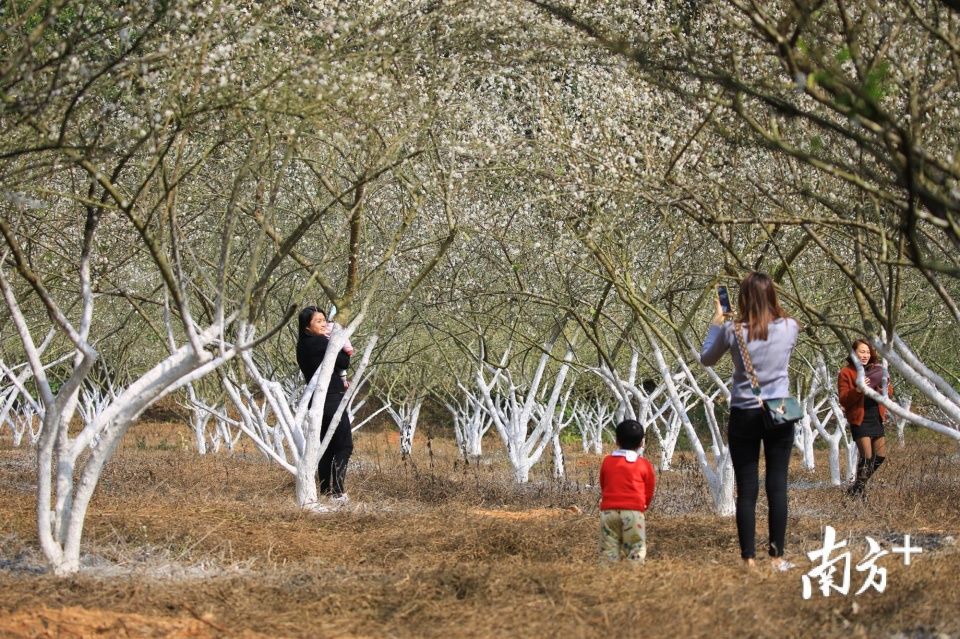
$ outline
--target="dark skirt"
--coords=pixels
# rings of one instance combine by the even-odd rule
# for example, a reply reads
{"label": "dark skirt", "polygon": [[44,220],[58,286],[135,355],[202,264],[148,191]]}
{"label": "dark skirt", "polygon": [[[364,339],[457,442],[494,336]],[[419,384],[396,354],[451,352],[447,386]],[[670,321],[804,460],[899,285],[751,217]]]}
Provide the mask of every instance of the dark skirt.
{"label": "dark skirt", "polygon": [[876,402],[865,400],[864,413],[864,419],[860,425],[851,425],[851,433],[854,439],[858,439],[866,437],[872,438],[885,436],[884,429],[884,425],[880,417],[879,407]]}

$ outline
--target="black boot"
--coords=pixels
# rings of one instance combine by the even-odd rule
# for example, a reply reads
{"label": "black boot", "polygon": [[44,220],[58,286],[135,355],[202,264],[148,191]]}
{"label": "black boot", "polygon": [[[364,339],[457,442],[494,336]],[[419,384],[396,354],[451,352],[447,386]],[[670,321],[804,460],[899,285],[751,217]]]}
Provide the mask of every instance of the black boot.
{"label": "black boot", "polygon": [[847,491],[848,496],[865,498],[865,486],[867,481],[872,473],[873,467],[873,462],[872,458],[868,459],[861,458],[858,463],[856,479]]}
{"label": "black boot", "polygon": [[885,460],[885,457],[876,455],[878,456],[874,456],[872,465],[871,474],[875,473],[878,468],[882,465]]}
{"label": "black boot", "polygon": [[846,492],[848,497],[856,497],[865,498],[865,482],[858,477],[848,488]]}

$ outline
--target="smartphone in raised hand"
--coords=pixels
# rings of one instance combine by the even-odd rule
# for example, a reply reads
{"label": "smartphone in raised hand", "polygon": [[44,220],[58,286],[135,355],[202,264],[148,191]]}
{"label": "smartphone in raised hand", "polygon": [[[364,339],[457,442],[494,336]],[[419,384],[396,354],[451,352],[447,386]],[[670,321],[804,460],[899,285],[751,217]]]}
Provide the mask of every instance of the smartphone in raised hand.
{"label": "smartphone in raised hand", "polygon": [[730,301],[729,295],[726,287],[722,285],[717,287],[717,293],[720,304],[725,314],[729,314],[732,313],[732,307]]}

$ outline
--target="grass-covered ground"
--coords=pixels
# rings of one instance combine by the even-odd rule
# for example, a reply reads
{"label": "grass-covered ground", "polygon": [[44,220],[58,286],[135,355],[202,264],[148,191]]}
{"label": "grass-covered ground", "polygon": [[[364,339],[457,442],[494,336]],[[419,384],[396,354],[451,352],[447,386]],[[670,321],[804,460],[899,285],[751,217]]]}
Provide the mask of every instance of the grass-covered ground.
{"label": "grass-covered ground", "polygon": [[[254,452],[198,456],[190,450],[187,430],[171,422],[136,425],[104,472],[87,520],[84,571],[72,579],[58,580],[44,571],[35,533],[33,457],[30,449],[11,449],[9,439],[0,440],[0,637],[319,637],[330,636],[411,637],[657,636],[674,637],[932,637],[960,635],[960,552],[954,541],[960,534],[960,459],[956,445],[928,436],[910,436],[904,449],[892,445],[888,462],[871,481],[867,502],[851,502],[827,482],[825,451],[814,475],[793,467],[787,555],[799,568],[785,574],[745,570],[739,562],[734,520],[711,515],[705,486],[691,459],[678,455],[675,470],[664,473],[648,521],[649,558],[640,569],[597,565],[597,494],[593,485],[600,459],[568,450],[568,482],[560,485],[539,474],[529,486],[513,486],[494,437],[488,438],[489,462],[464,466],[450,441],[418,439],[412,460],[400,460],[394,435],[359,431],[349,482],[355,509],[326,515],[307,515],[294,507],[292,478]],[[814,566],[803,553],[820,548],[823,526],[830,524],[851,543],[854,564],[865,556],[867,534],[891,548],[907,533],[925,549],[908,567],[894,554],[878,560],[888,570],[886,592],[853,595],[865,577],[853,567],[851,593],[802,600],[800,577]],[[758,545],[766,544],[766,523],[762,504],[758,516]],[[536,471],[549,473],[548,459]]]}

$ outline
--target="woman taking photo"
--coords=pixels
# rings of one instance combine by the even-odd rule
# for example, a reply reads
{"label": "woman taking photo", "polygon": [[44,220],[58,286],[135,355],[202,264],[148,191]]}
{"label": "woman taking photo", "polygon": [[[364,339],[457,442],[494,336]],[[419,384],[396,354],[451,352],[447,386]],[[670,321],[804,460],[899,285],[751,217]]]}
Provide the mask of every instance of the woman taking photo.
{"label": "woman taking photo", "polygon": [[715,297],[715,313],[700,354],[700,361],[707,366],[715,365],[726,352],[730,351],[734,370],[731,396],[728,441],[736,482],[736,520],[741,556],[747,566],[755,565],[755,512],[759,489],[759,456],[762,443],[765,461],[765,486],[769,512],[768,528],[769,535],[768,552],[773,570],[784,571],[794,567],[783,558],[787,516],[787,475],[794,437],[793,424],[770,429],[765,428],[762,410],[754,391],[735,331],[739,331],[760,388],[760,400],[782,398],[789,395],[788,365],[799,331],[798,323],[787,316],[778,301],[773,282],[767,274],[753,272],[747,275],[741,283],[738,297],[739,315],[735,322],[728,320],[719,299]]}
{"label": "woman taking photo", "polygon": [[[864,496],[866,482],[885,460],[886,450],[884,423],[886,416],[886,408],[863,394],[857,386],[857,370],[851,355],[847,357],[847,365],[840,369],[838,377],[838,389],[839,401],[851,430],[851,434],[857,446],[859,455],[856,478],[848,490],[851,496]],[[882,393],[884,370],[872,345],[866,339],[857,339],[852,346],[854,354],[864,369],[866,384],[878,393]],[[892,385],[888,385],[888,395],[892,396]]]}
{"label": "woman taking photo", "polygon": [[[351,426],[347,412],[343,411],[332,438],[318,463],[319,486],[321,494],[329,496],[334,503],[345,504],[349,501],[344,489],[347,464],[353,449]],[[321,364],[327,351],[332,324],[327,322],[325,314],[316,307],[311,306],[302,310],[298,317],[297,362],[308,385]],[[321,430],[321,439],[325,434],[346,390],[346,370],[349,366],[353,350],[349,343],[337,355],[334,368],[325,399]]]}

